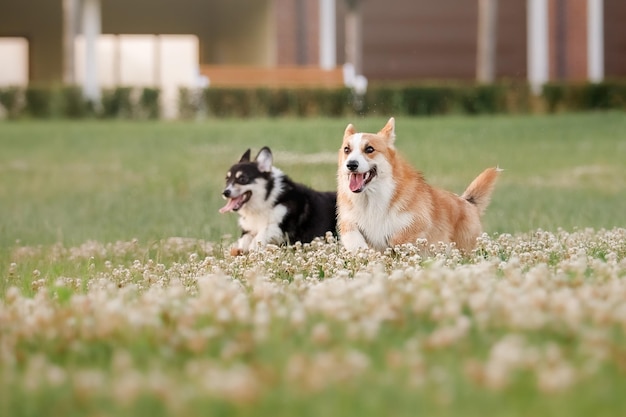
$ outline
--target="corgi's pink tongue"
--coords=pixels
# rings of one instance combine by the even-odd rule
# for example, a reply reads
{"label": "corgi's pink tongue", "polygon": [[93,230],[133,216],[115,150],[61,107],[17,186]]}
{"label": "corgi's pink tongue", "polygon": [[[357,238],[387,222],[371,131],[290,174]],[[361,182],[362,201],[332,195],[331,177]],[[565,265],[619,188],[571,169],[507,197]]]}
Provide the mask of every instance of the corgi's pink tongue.
{"label": "corgi's pink tongue", "polygon": [[349,187],[352,192],[356,192],[360,191],[364,187],[365,181],[365,174],[357,173],[353,173],[349,174]]}
{"label": "corgi's pink tongue", "polygon": [[242,197],[238,197],[236,198],[229,198],[225,206],[219,209],[220,214],[221,213],[225,213],[239,208],[238,206],[240,202],[242,199]]}

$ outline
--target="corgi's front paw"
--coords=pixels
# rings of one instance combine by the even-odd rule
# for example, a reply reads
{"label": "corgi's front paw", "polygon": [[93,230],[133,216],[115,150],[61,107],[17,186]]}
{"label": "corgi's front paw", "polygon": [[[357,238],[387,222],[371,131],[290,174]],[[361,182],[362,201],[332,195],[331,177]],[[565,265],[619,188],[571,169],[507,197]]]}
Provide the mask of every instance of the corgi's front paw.
{"label": "corgi's front paw", "polygon": [[243,249],[233,246],[230,250],[230,255],[233,256],[241,256],[245,255],[246,251],[243,250]]}
{"label": "corgi's front paw", "polygon": [[360,232],[356,231],[351,231],[341,236],[341,241],[343,245],[347,250],[351,252],[355,252],[360,249],[364,249],[369,247],[363,236]]}

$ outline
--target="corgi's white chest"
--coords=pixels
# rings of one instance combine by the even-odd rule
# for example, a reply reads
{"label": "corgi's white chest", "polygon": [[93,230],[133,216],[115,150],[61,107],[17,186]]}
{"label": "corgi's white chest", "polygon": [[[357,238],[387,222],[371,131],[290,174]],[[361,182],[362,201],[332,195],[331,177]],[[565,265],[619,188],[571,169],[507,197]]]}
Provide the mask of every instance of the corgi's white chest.
{"label": "corgi's white chest", "polygon": [[364,190],[362,194],[352,194],[351,198],[353,202],[352,209],[348,213],[349,220],[357,224],[359,230],[371,248],[378,250],[383,250],[388,247],[390,238],[397,233],[411,224],[412,218],[410,213],[402,212],[391,205],[396,186],[393,181],[387,180],[370,184],[369,189]]}

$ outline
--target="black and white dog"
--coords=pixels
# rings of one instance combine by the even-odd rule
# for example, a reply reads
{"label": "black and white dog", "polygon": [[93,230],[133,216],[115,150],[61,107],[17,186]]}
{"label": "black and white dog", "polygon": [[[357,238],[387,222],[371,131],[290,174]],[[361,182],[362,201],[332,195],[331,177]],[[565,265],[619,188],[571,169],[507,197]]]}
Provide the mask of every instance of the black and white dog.
{"label": "black and white dog", "polygon": [[231,254],[236,255],[259,249],[268,244],[292,244],[299,241],[303,243],[309,242],[318,237],[322,237],[329,231],[336,235],[336,192],[319,192],[293,181],[279,169],[273,166],[273,157],[269,147],[263,147],[252,162],[250,158],[250,148],[245,152],[239,161],[230,168],[226,175],[226,185],[222,194],[227,201],[226,205],[220,209],[220,214],[235,210],[240,215],[239,224],[242,229],[242,235],[231,250]]}

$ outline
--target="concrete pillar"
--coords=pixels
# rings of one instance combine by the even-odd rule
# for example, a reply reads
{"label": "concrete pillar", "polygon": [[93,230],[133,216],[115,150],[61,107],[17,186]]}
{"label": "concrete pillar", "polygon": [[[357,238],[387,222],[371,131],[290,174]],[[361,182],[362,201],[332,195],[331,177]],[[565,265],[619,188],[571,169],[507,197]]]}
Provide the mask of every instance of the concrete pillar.
{"label": "concrete pillar", "polygon": [[478,0],[478,22],[476,76],[478,82],[485,83],[491,83],[495,80],[496,64],[497,28],[497,5],[498,0]]}
{"label": "concrete pillar", "polygon": [[548,36],[548,8],[547,0],[527,0],[527,75],[531,89],[534,94],[540,94],[542,86],[549,80]]}
{"label": "concrete pillar", "polygon": [[321,69],[329,70],[336,67],[336,7],[335,0],[319,0],[320,9],[319,18],[320,25],[319,30],[320,39],[319,40],[319,59]]}
{"label": "concrete pillar", "polygon": [[604,7],[603,0],[588,0],[587,5],[587,70],[589,82],[599,82],[603,80],[604,76],[604,21],[603,23]]}
{"label": "concrete pillar", "polygon": [[66,84],[71,85],[76,83],[75,70],[74,71],[75,61],[75,39],[77,31],[77,0],[63,0],[63,82]]}
{"label": "concrete pillar", "polygon": [[98,78],[98,65],[97,42],[101,32],[101,15],[100,0],[83,0],[82,21],[82,28],[85,41],[85,72],[83,90],[85,98],[95,103],[99,103],[101,93]]}
{"label": "concrete pillar", "polygon": [[345,20],[345,63],[352,66],[356,75],[362,74],[362,28],[360,4],[362,0],[349,0],[347,2],[348,6],[346,11]]}

